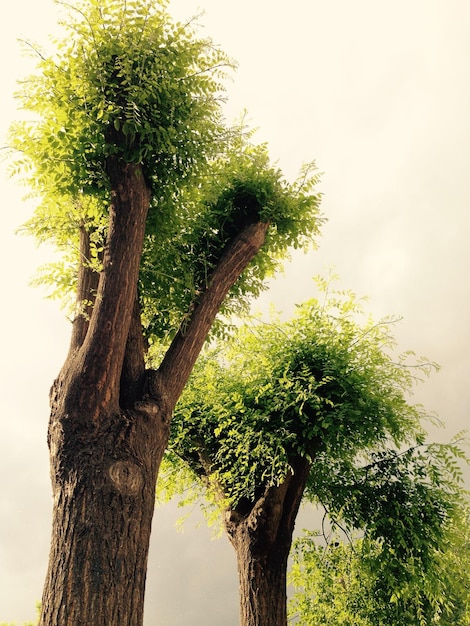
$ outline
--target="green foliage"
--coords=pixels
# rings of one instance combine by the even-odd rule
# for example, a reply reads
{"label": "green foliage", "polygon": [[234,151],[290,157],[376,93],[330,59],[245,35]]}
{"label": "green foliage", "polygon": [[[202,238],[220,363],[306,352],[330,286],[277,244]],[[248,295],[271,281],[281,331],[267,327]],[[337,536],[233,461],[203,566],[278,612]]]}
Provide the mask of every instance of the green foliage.
{"label": "green foliage", "polygon": [[[32,284],[36,286],[47,286],[50,297],[59,299],[68,310],[76,312],[75,294],[77,285],[78,265],[83,263],[98,273],[101,269],[101,260],[107,229],[107,219],[101,198],[91,195],[80,194],[74,197],[62,196],[48,198],[47,204],[43,203],[39,205],[31,219],[26,224],[23,230],[34,235],[40,244],[53,244],[59,255],[59,259],[46,264],[40,268]],[[88,232],[90,245],[89,255],[87,259],[80,257],[79,235],[81,228]]]}
{"label": "green foliage", "polygon": [[[376,324],[365,315],[360,302],[349,292],[328,294],[328,283],[323,283],[324,301],[312,300],[299,307],[295,318],[291,321],[254,324],[240,328],[232,342],[219,343],[201,359],[177,407],[172,425],[171,449],[199,475],[209,475],[233,504],[244,498],[252,501],[260,490],[283,481],[295,456],[307,457],[315,466],[315,460],[327,458],[330,466],[348,463],[353,467],[368,451],[385,449],[392,444],[396,446],[422,435],[422,408],[408,403],[408,395],[419,374],[426,375],[434,366],[425,360],[415,360],[412,368],[407,365],[410,355],[393,356],[394,341],[391,332],[392,319]],[[312,479],[309,495],[315,500],[315,483]]]}
{"label": "green foliage", "polygon": [[108,159],[115,158],[134,163],[140,163],[153,190],[151,212],[161,214],[171,222],[177,197],[183,187],[205,170],[208,160],[218,152],[226,131],[222,125],[220,109],[221,79],[231,61],[207,39],[196,38],[192,24],[173,23],[165,9],[166,1],[134,0],[119,2],[112,0],[78,0],[72,5],[61,3],[66,9],[65,34],[56,44],[56,56],[46,58],[40,52],[37,73],[24,81],[18,98],[32,119],[11,126],[10,143],[16,157],[11,171],[25,174],[27,183],[40,198],[40,203],[27,227],[40,241],[54,244],[65,257],[60,263],[43,271],[39,280],[53,285],[56,295],[70,299],[75,283],[78,263],[82,262],[78,254],[78,235],[80,227],[88,230],[92,240],[92,255],[102,247],[105,240],[109,200]]}
{"label": "green foliage", "polygon": [[222,88],[219,79],[231,61],[208,40],[196,38],[191,24],[173,23],[165,9],[166,1],[134,0],[119,2],[112,0],[87,0],[67,6],[64,38],[56,43],[56,58],[40,58],[37,74],[25,82],[21,97],[24,107],[35,115],[34,121],[15,127],[11,140],[35,168],[28,182],[42,193],[73,197],[80,193],[107,193],[106,161],[111,155],[132,163],[142,163],[148,179],[159,188],[160,195],[168,185],[175,187],[196,167],[205,163],[209,143],[215,141],[221,131],[218,97]]}
{"label": "green foliage", "polygon": [[399,563],[408,576],[398,583],[395,577],[395,565],[381,540],[372,540],[357,538],[346,543],[341,541],[339,535],[333,535],[325,545],[315,533],[307,532],[294,543],[293,563],[288,580],[294,589],[289,608],[291,620],[304,626],[326,623],[336,626],[420,626],[434,624],[438,626],[465,626],[470,624],[470,552],[468,508],[462,507],[457,509],[447,530],[446,541],[436,553],[432,566],[425,570],[415,567],[412,561],[405,558]]}
{"label": "green foliage", "polygon": [[180,195],[178,208],[171,221],[158,221],[156,216],[149,223],[142,262],[140,284],[147,336],[162,342],[173,334],[202,291],[208,286],[212,272],[221,258],[226,247],[244,228],[259,221],[269,222],[270,226],[265,244],[234,286],[223,304],[213,332],[220,335],[224,327],[221,320],[246,312],[250,299],[259,295],[264,287],[265,280],[277,271],[291,248],[306,248],[318,235],[323,220],[319,214],[320,194],[312,192],[319,179],[314,164],[308,164],[302,168],[299,179],[292,184],[283,180],[281,172],[270,164],[266,145],[253,145],[243,127],[233,129],[226,142],[224,152],[210,162],[210,168],[206,176],[200,178],[198,186],[188,187]]}
{"label": "green foliage", "polygon": [[372,451],[358,462],[353,463],[339,459],[333,461],[324,455],[318,457],[312,467],[309,489],[329,512],[332,517],[340,519],[345,526],[365,529],[365,539],[373,541],[380,540],[382,545],[380,558],[387,562],[389,578],[394,580],[393,588],[402,585],[418,571],[427,571],[441,546],[451,519],[462,503],[461,475],[462,471],[457,461],[465,461],[465,454],[456,442],[449,444],[418,445],[402,451],[391,449]]}
{"label": "green foliage", "polygon": [[[221,114],[222,80],[233,63],[210,40],[197,37],[193,23],[174,23],[166,11],[167,1],[139,0],[78,0],[72,4],[61,3],[67,10],[64,38],[56,42],[57,54],[52,58],[39,54],[38,72],[23,83],[19,99],[32,118],[11,128],[10,143],[17,156],[12,171],[26,173],[26,182],[40,197],[39,206],[25,228],[41,242],[53,243],[61,254],[60,261],[44,268],[36,282],[52,286],[52,294],[69,303],[73,300],[78,264],[85,262],[98,272],[100,253],[105,245],[110,194],[107,165],[111,158],[141,165],[152,192],[139,284],[146,333],[151,342],[165,342],[172,336],[193,307],[228,243],[246,226],[259,220],[271,223],[266,245],[232,290],[221,313],[226,316],[246,310],[248,298],[259,294],[264,280],[276,270],[291,248],[305,247],[320,233],[319,194],[312,192],[319,179],[313,164],[304,166],[297,182],[287,184],[279,170],[271,165],[265,145],[255,146],[243,124],[227,129]],[[91,241],[91,259],[80,259],[78,244],[80,228],[88,231]],[[223,332],[220,321],[215,331]]]}
{"label": "green foliage", "polygon": [[[301,304],[293,320],[245,325],[239,328],[231,342],[217,343],[200,361],[175,410],[166,469],[174,473],[165,485],[171,495],[194,484],[197,497],[205,487],[207,497],[219,506],[249,510],[269,486],[281,484],[298,456],[310,460],[310,473],[304,497],[323,506],[335,528],[361,532],[361,560],[353,564],[347,594],[338,594],[338,567],[344,568],[355,555],[340,550],[326,554],[312,547],[316,567],[326,559],[328,563],[312,578],[319,600],[308,624],[323,623],[368,626],[374,624],[428,624],[429,615],[444,615],[450,582],[444,580],[449,539],[465,500],[461,485],[462,463],[467,459],[457,439],[449,444],[426,444],[423,423],[427,416],[422,407],[409,402],[413,386],[437,366],[409,352],[397,356],[392,331],[395,318],[376,323],[365,314],[361,302],[350,292],[331,292],[329,281],[318,281],[324,297]],[[304,595],[302,601],[296,610],[305,612],[313,601]],[[363,576],[369,581],[366,595],[361,586]]]}
{"label": "green foliage", "polygon": [[439,568],[438,575],[441,585],[445,590],[444,602],[442,603],[439,621],[439,626],[470,626],[470,513],[467,499],[467,507],[456,508],[446,539],[446,544],[439,554],[438,559]]}
{"label": "green foliage", "polygon": [[[292,554],[293,562],[288,578],[289,583],[295,591],[289,602],[289,613],[291,621],[306,626],[315,626],[319,624],[329,624],[333,626],[382,626],[370,620],[375,604],[375,600],[367,573],[362,570],[360,557],[361,541],[356,539],[354,544],[340,543],[336,537],[326,546],[319,543],[318,534],[313,532],[307,532],[295,542]],[[370,546],[370,553],[374,554],[374,549]]]}

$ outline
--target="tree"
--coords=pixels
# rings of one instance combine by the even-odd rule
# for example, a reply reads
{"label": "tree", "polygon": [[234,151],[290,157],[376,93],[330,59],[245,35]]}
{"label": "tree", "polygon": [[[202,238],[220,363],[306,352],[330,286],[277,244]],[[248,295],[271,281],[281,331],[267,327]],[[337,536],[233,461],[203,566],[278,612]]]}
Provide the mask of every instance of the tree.
{"label": "tree", "polygon": [[438,626],[467,626],[470,622],[469,590],[470,586],[470,552],[468,507],[457,510],[448,529],[444,549],[435,559],[433,568],[424,571],[415,569],[404,585],[395,586],[394,594],[390,594],[390,583],[395,583],[392,569],[393,565],[384,550],[383,541],[360,538],[345,541],[338,532],[329,537],[326,543],[320,541],[317,533],[307,532],[294,542],[293,565],[288,578],[296,591],[290,601],[291,621],[306,626],[326,623],[337,626],[396,626],[419,626],[431,624]]}
{"label": "tree", "polygon": [[427,571],[443,540],[443,532],[459,497],[458,472],[452,455],[461,455],[458,445],[424,447],[424,408],[409,403],[408,395],[419,375],[428,374],[435,365],[407,354],[395,356],[391,329],[393,318],[375,324],[365,315],[360,302],[350,292],[330,294],[328,281],[319,281],[324,293],[322,300],[311,300],[299,307],[294,320],[242,326],[230,344],[217,344],[198,364],[176,408],[172,424],[167,485],[160,483],[170,494],[194,485],[196,494],[206,492],[222,513],[224,527],[237,555],[240,589],[240,613],[242,626],[286,625],[286,579],[287,563],[298,508],[304,496],[326,508],[337,523],[362,530],[371,541],[382,540],[384,552],[395,565],[393,590],[397,590],[401,568],[406,564]]}
{"label": "tree", "polygon": [[[14,170],[26,172],[27,182],[41,199],[27,227],[42,241],[54,243],[63,254],[59,263],[48,267],[42,277],[67,299],[73,294],[73,326],[69,354],[51,390],[51,414],[48,431],[53,495],[53,523],[50,558],[42,602],[41,625],[138,626],[142,621],[148,548],[157,473],[167,443],[172,411],[220,309],[225,315],[244,307],[249,296],[257,293],[291,246],[305,246],[319,233],[319,195],[312,192],[318,176],[307,166],[298,184],[288,184],[270,163],[265,146],[253,146],[243,129],[227,128],[220,113],[223,73],[233,64],[210,40],[197,38],[193,24],[172,23],[163,0],[79,0],[72,6],[62,2],[67,11],[64,35],[53,58],[38,51],[38,73],[23,84],[21,98],[25,109],[33,114],[31,120],[12,127],[11,144],[17,155]],[[148,345],[158,345],[159,360],[153,367],[147,360]],[[224,330],[220,321],[215,327],[219,335]]]}

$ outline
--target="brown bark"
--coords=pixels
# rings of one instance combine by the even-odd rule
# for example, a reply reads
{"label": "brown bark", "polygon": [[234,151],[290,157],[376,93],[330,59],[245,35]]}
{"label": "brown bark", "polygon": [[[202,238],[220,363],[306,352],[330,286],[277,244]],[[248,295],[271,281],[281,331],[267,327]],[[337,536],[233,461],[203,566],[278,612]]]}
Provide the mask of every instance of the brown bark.
{"label": "brown bark", "polygon": [[[109,171],[112,189],[108,238],[94,306],[89,320],[83,318],[73,331],[69,355],[51,391],[51,414],[48,436],[54,504],[50,559],[43,596],[40,626],[141,626],[149,542],[158,468],[168,441],[171,412],[187,380],[223,298],[264,242],[267,224],[250,225],[227,247],[206,291],[196,305],[184,330],[178,333],[159,371],[145,371],[145,345],[142,335],[136,288],[150,194],[139,166],[112,162]],[[79,296],[90,291],[91,275],[82,270],[79,282]],[[86,237],[81,243],[86,250]]]}
{"label": "brown bark", "polygon": [[[154,404],[123,411],[119,403],[121,376],[135,298],[139,267],[150,195],[139,166],[112,162],[108,168],[112,188],[108,239],[94,307],[88,323],[79,322],[72,334],[71,350],[51,393],[51,415],[48,433],[54,503],[50,561],[44,590],[40,625],[46,626],[76,626],[80,624],[111,626],[121,624],[137,625],[142,623],[144,581],[154,499],[155,478],[163,450],[158,441],[160,426],[166,431],[168,421]],[[86,271],[81,271],[78,297],[90,287]]]}
{"label": "brown bark", "polygon": [[94,429],[75,430],[72,424],[65,424],[61,432],[52,434],[52,442],[60,436],[64,441],[63,450],[57,453],[61,460],[61,476],[55,479],[53,522],[50,562],[43,598],[41,623],[45,626],[73,626],[83,625],[104,626],[141,626],[143,618],[143,605],[149,540],[154,506],[155,481],[163,450],[160,437],[166,430],[168,422],[148,405],[147,410],[111,415]]}
{"label": "brown bark", "polygon": [[239,578],[240,612],[240,626],[287,626],[287,606],[286,587],[287,565],[296,518],[304,490],[310,467],[306,459],[297,459],[292,463],[293,473],[289,474],[281,485],[267,488],[263,494],[250,508],[248,512],[239,507],[227,512],[225,524],[229,538],[236,552]]}
{"label": "brown bark", "polygon": [[83,225],[80,229],[79,263],[77,292],[76,297],[77,312],[73,324],[72,335],[70,345],[70,353],[75,352],[82,344],[86,335],[95,300],[99,282],[99,273],[90,268],[90,237],[89,233]]}
{"label": "brown bark", "polygon": [[169,390],[168,401],[172,411],[187,381],[219,309],[226,295],[243,271],[259,250],[264,242],[269,224],[262,222],[258,222],[247,227],[229,244],[210,278],[208,286],[201,295],[188,322],[179,330],[163,360],[158,372],[158,385]]}
{"label": "brown bark", "polygon": [[145,381],[145,356],[147,352],[147,344],[144,338],[142,330],[140,306],[137,296],[134,303],[129,330],[121,375],[120,388],[121,390],[120,403],[123,408],[128,408],[133,406],[136,401],[140,400],[143,396],[145,391],[144,387]]}

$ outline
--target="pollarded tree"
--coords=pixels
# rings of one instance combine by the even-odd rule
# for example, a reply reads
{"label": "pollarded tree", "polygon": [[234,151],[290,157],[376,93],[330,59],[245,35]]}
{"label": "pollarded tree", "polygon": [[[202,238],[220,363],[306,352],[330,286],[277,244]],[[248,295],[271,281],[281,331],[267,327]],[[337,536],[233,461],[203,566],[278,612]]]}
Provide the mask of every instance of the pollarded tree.
{"label": "pollarded tree", "polygon": [[[423,409],[410,403],[408,395],[419,374],[427,374],[434,365],[424,360],[410,361],[412,355],[395,356],[390,320],[376,324],[363,316],[361,306],[350,293],[327,295],[328,283],[323,283],[326,293],[323,303],[313,299],[300,307],[293,321],[243,326],[230,344],[218,345],[199,362],[175,410],[169,456],[168,493],[192,485],[206,491],[222,513],[224,526],[237,555],[240,589],[240,613],[242,626],[282,626],[286,624],[286,569],[297,512],[303,496],[325,505],[335,519],[348,527],[361,529],[371,540],[381,538],[394,566],[393,590],[398,589],[401,568],[429,568],[459,488],[450,474],[446,449],[424,447]],[[397,452],[401,446],[409,446],[403,454]],[[449,453],[460,453],[452,445]]]}
{"label": "pollarded tree", "polygon": [[[62,293],[74,295],[73,327],[69,354],[51,390],[51,413],[48,434],[54,504],[51,551],[42,604],[41,625],[139,626],[142,622],[148,548],[157,473],[167,442],[172,411],[219,311],[232,312],[244,306],[248,297],[260,291],[265,276],[271,273],[290,246],[306,245],[317,234],[321,220],[318,215],[319,196],[312,192],[317,177],[307,168],[300,184],[289,185],[269,163],[265,147],[252,147],[243,132],[225,128],[220,110],[223,72],[231,63],[209,40],[197,38],[192,24],[172,23],[163,0],[78,0],[73,6],[63,3],[68,10],[64,35],[53,58],[39,53],[38,73],[22,85],[21,101],[33,118],[12,128],[11,142],[18,155],[15,168],[27,172],[27,181],[42,199],[28,227],[39,239],[54,243],[64,253],[59,264],[46,269],[45,277]],[[158,342],[161,360],[153,369],[146,361],[147,345]]]}

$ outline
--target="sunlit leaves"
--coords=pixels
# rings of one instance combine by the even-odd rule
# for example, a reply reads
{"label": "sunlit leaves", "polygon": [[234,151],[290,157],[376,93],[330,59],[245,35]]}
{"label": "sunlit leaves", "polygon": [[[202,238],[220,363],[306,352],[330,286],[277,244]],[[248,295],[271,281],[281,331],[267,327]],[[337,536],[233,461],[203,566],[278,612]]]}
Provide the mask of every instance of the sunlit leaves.
{"label": "sunlit leaves", "polygon": [[[398,445],[421,435],[422,409],[409,403],[408,394],[416,381],[416,374],[410,375],[410,364],[424,375],[433,367],[428,361],[408,363],[394,356],[394,340],[391,331],[392,322],[373,323],[364,313],[360,303],[350,292],[328,293],[331,285],[323,284],[326,300],[312,300],[299,307],[296,317],[292,321],[252,324],[240,328],[232,342],[217,345],[200,363],[176,410],[173,426],[173,450],[203,474],[207,469],[197,463],[202,448],[211,460],[210,473],[214,474],[228,496],[236,501],[242,497],[253,499],[257,490],[283,481],[295,456],[307,457],[312,463],[314,470],[309,488],[312,499],[323,488],[330,489],[334,477],[350,465],[352,472],[360,456],[374,449],[380,450],[391,444]],[[320,462],[317,476],[316,459],[327,459],[324,465]],[[321,474],[321,467],[327,468],[331,476]]]}
{"label": "sunlit leaves", "polygon": [[141,164],[150,185],[159,189],[152,197],[153,206],[161,211],[168,210],[169,203],[161,200],[170,198],[205,166],[218,150],[222,133],[219,96],[223,88],[221,82],[225,69],[231,65],[229,59],[208,40],[197,38],[191,22],[185,25],[173,22],[165,10],[166,3],[137,0],[122,2],[88,0],[72,4],[62,3],[66,9],[65,36],[56,43],[56,55],[52,57],[38,55],[38,72],[22,83],[19,99],[31,118],[11,128],[10,144],[18,158],[11,170],[26,174],[27,183],[41,198],[37,218],[30,223],[30,229],[43,238],[44,230],[34,231],[40,219],[53,221],[60,204],[85,204],[89,195],[100,203],[103,215],[108,211],[109,191],[106,160],[113,158]]}
{"label": "sunlit leaves", "polygon": [[366,537],[383,540],[383,553],[392,553],[397,561],[397,577],[403,570],[399,564],[404,560],[412,558],[424,568],[441,541],[448,522],[461,499],[461,469],[455,466],[454,459],[464,456],[462,450],[456,445],[433,444],[428,446],[415,446],[399,452],[392,448],[372,451],[355,462],[339,459],[335,462],[323,454],[313,463],[310,489],[329,511],[332,517],[340,519],[342,524],[355,528],[365,529]]}
{"label": "sunlit leaves", "polygon": [[360,568],[361,563],[359,553],[361,545],[357,539],[353,546],[337,542],[337,536],[326,546],[322,545],[316,533],[306,532],[294,544],[292,568],[289,573],[289,582],[295,590],[289,604],[289,613],[294,623],[299,623],[305,626],[315,626],[319,624],[330,624],[336,626],[379,626],[379,624],[371,621],[375,600],[366,575]]}
{"label": "sunlit leaves", "polygon": [[[81,194],[74,197],[59,195],[51,196],[47,205],[41,204],[22,229],[34,234],[38,242],[53,245],[60,254],[60,258],[41,267],[32,283],[34,285],[43,285],[47,287],[49,296],[60,300],[70,314],[76,305],[77,268],[80,263],[97,272],[101,271],[101,260],[107,229],[107,218],[104,205],[99,197]],[[79,235],[81,229],[85,229],[88,234],[89,246],[87,259],[80,256]]]}
{"label": "sunlit leaves", "polygon": [[39,73],[25,83],[21,97],[25,108],[35,113],[35,120],[13,135],[13,145],[26,153],[34,164],[36,183],[42,191],[74,194],[83,190],[96,192],[106,186],[106,158],[113,154],[129,162],[142,163],[149,179],[162,186],[185,175],[205,158],[208,146],[220,132],[218,96],[222,88],[223,67],[228,67],[231,61],[208,41],[196,38],[192,26],[173,23],[164,9],[164,4],[138,0],[122,3],[89,0],[69,7],[65,28],[70,36],[57,44],[56,58],[40,58]]}
{"label": "sunlit leaves", "polygon": [[351,292],[332,292],[330,280],[319,280],[320,296],[298,307],[297,316],[289,322],[254,323],[240,327],[231,343],[218,343],[200,362],[175,411],[168,463],[172,468],[191,468],[199,491],[206,481],[212,486],[205,496],[223,508],[250,511],[267,487],[282,484],[298,456],[307,458],[311,468],[304,497],[323,507],[333,528],[363,537],[352,546],[335,544],[326,549],[316,545],[310,537],[298,545],[291,581],[297,588],[292,611],[304,624],[383,625],[468,624],[464,621],[451,621],[458,615],[468,620],[468,583],[456,581],[449,554],[455,544],[455,529],[468,527],[461,465],[466,459],[460,439],[447,444],[426,444],[423,422],[427,417],[422,406],[410,403],[412,387],[435,368],[434,364],[409,352],[398,356],[392,332],[396,319],[373,322]]}
{"label": "sunlit leaves", "polygon": [[[165,220],[161,212],[152,212],[149,218],[148,235],[145,245],[141,271],[141,290],[144,300],[144,313],[147,336],[161,340],[175,332],[190,306],[207,287],[213,272],[228,245],[246,227],[261,220],[270,223],[267,240],[256,257],[233,287],[222,306],[221,316],[239,315],[246,311],[249,299],[257,296],[262,291],[266,279],[275,273],[292,248],[314,243],[323,222],[319,209],[321,195],[313,190],[319,178],[313,165],[309,166],[307,180],[302,191],[284,180],[280,171],[271,165],[266,146],[250,144],[243,130],[234,129],[227,135],[225,147],[217,157],[211,160],[206,175],[201,177],[198,185],[184,188],[174,199],[172,220]],[[223,327],[217,320],[212,334],[222,334]]]}
{"label": "sunlit leaves", "polygon": [[[411,557],[393,557],[380,539],[375,540],[355,538],[347,542],[338,534],[334,534],[325,544],[316,533],[306,532],[295,542],[292,556],[293,564],[288,579],[294,590],[290,603],[290,615],[294,622],[307,626],[322,623],[357,626],[430,626],[467,626],[470,619],[469,589],[470,581],[470,552],[468,507],[458,507],[446,529],[445,539],[434,553],[432,566],[425,568]],[[401,571],[401,577],[397,578],[397,570]]]}
{"label": "sunlit leaves", "polygon": [[[189,314],[229,242],[247,225],[258,220],[270,222],[266,244],[238,281],[223,305],[222,316],[236,315],[246,310],[248,300],[261,292],[265,279],[274,273],[291,248],[305,247],[315,241],[323,221],[319,213],[320,194],[314,191],[319,178],[313,164],[303,166],[299,179],[293,185],[284,180],[280,171],[271,165],[266,146],[251,144],[252,133],[242,125],[227,129],[220,112],[225,73],[234,63],[208,39],[197,37],[194,19],[184,24],[171,21],[165,1],[133,0],[118,2],[111,0],[78,0],[72,3],[60,2],[67,12],[63,24],[65,36],[56,42],[56,56],[38,55],[38,73],[23,83],[19,99],[32,118],[11,128],[11,144],[17,156],[11,171],[26,174],[26,180],[40,199],[38,208],[27,229],[41,240],[54,244],[69,257],[62,262],[69,266],[80,228],[87,228],[97,247],[104,245],[106,219],[110,201],[107,168],[110,158],[140,164],[152,193],[141,267],[139,288],[146,336],[150,342],[164,342],[171,338]],[[49,274],[54,292],[69,300],[68,286],[74,284],[54,271]],[[75,207],[94,206],[100,218],[77,219]],[[222,335],[225,327],[219,319],[214,326],[214,334]]]}

